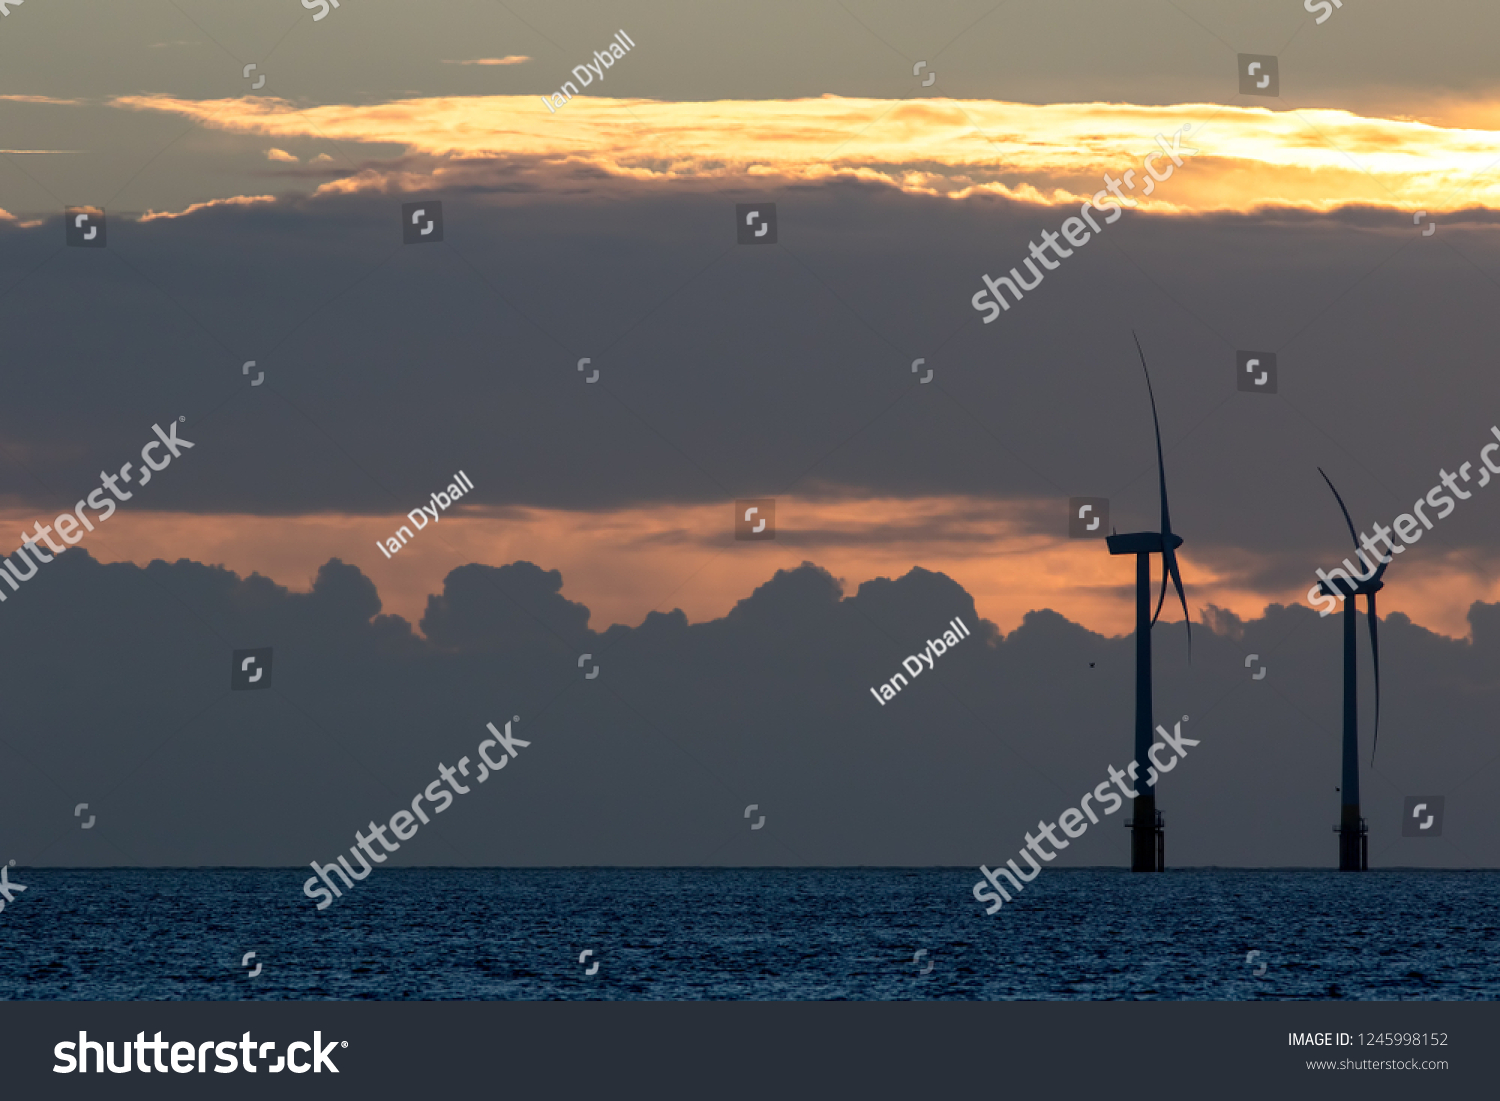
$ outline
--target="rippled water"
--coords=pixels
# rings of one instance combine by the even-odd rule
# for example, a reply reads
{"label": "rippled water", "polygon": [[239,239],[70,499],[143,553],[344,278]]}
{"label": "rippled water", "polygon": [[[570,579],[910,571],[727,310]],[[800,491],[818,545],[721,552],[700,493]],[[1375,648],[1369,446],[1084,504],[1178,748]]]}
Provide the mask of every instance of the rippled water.
{"label": "rippled water", "polygon": [[0,912],[0,997],[12,999],[1136,999],[1493,999],[1500,995],[1500,872],[1377,871],[1359,875],[1317,871],[1183,870],[1145,876],[1112,869],[1050,870],[992,918],[971,897],[975,869],[380,869],[322,913],[299,892],[306,870],[12,870],[12,880],[29,886]]}

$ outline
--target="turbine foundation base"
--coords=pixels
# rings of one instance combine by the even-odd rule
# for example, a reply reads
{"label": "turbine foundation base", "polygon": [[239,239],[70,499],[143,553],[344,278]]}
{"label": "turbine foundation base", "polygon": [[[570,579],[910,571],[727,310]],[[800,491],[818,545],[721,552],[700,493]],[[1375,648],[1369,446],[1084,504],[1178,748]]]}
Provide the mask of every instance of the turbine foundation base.
{"label": "turbine foundation base", "polygon": [[1334,831],[1339,834],[1339,871],[1368,871],[1368,826],[1360,815],[1358,805],[1344,805],[1341,809],[1341,823]]}
{"label": "turbine foundation base", "polygon": [[1162,814],[1156,810],[1154,796],[1140,796],[1134,800],[1134,819],[1126,827],[1132,830],[1131,849],[1131,871],[1136,872],[1164,872],[1164,820]]}

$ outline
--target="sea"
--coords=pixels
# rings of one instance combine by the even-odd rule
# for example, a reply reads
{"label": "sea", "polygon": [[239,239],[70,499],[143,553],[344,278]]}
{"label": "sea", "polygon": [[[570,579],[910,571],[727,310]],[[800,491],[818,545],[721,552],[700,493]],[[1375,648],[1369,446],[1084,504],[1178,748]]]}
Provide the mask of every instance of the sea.
{"label": "sea", "polygon": [[641,999],[646,1000],[1324,1000],[1459,1000],[1500,998],[1500,871],[1381,870],[1357,874],[1310,870],[1183,869],[1144,875],[1117,869],[1049,869],[993,917],[972,897],[976,868],[703,868],[377,869],[322,912],[300,891],[307,869],[10,869],[10,882],[27,886],[0,910],[0,998],[78,1000],[471,1000]]}

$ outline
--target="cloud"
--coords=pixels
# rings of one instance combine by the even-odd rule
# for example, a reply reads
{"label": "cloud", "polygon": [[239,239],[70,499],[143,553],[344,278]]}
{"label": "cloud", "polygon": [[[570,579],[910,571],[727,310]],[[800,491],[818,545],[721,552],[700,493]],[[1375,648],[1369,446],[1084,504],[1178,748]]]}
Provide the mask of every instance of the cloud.
{"label": "cloud", "polygon": [[[661,102],[580,95],[556,114],[530,96],[445,97],[301,109],[272,98],[196,101],[157,95],[117,97],[111,104],[124,109],[171,112],[231,132],[399,145],[415,156],[460,163],[480,159],[527,160],[575,173],[584,166],[603,177],[655,182],[743,182],[747,176],[778,187],[789,181],[867,180],[912,193],[962,199],[985,194],[1038,203],[1080,203],[1129,169],[1144,179],[1143,157],[1157,149],[1154,137],[1191,124],[1189,146],[1199,152],[1149,197],[1133,194],[1141,208],[1166,213],[1248,212],[1277,206],[1320,212],[1351,205],[1448,211],[1479,205],[1500,208],[1500,180],[1483,172],[1494,161],[1495,132],[1444,128],[1415,121],[1364,117],[1340,110],[1283,111],[1204,104],[1157,106],[1099,103],[1041,105],[959,100],[891,101],[835,97],[778,101]],[[408,169],[371,167],[328,188],[341,191],[388,186],[386,177]]]}
{"label": "cloud", "polygon": [[298,163],[299,159],[294,155],[278,148],[272,148],[267,151],[266,156],[271,160],[281,162]]}
{"label": "cloud", "polygon": [[88,101],[77,99],[60,98],[41,95],[23,94],[5,94],[0,96],[0,102],[7,102],[75,106],[82,105]]}
{"label": "cloud", "polygon": [[467,60],[445,60],[440,63],[447,65],[508,66],[524,63],[534,59],[523,55],[509,55],[501,58],[487,58]]}
{"label": "cloud", "polygon": [[[1135,640],[1103,637],[1042,609],[1007,633],[982,620],[954,580],[920,568],[848,590],[815,564],[778,569],[719,619],[692,625],[675,611],[600,633],[556,573],[528,562],[455,568],[429,603],[420,639],[405,620],[384,615],[377,587],[355,567],[330,559],[304,594],[192,561],[107,566],[70,551],[1,604],[0,658],[10,673],[0,763],[10,787],[0,818],[12,854],[24,865],[288,865],[287,901],[297,901],[306,863],[345,848],[375,808],[404,804],[440,761],[454,764],[491,722],[517,716],[530,749],[485,798],[465,798],[443,818],[449,845],[421,842],[392,855],[391,865],[683,865],[687,864],[978,865],[1019,847],[1023,835],[1129,761]],[[1330,866],[1338,801],[1341,629],[1307,609],[1271,607],[1264,616],[1200,631],[1189,666],[1181,630],[1155,632],[1158,717],[1191,716],[1183,731],[1201,743],[1161,787],[1174,866]],[[1363,811],[1371,826],[1373,864],[1488,867],[1500,862],[1500,824],[1489,810],[1498,766],[1489,732],[1500,689],[1500,605],[1472,606],[1472,640],[1445,640],[1390,614],[1382,626],[1382,730],[1376,767],[1369,768],[1369,721],[1362,736]],[[974,632],[883,707],[869,694],[956,615]],[[1443,846],[1400,839],[1402,798],[1417,793],[1448,795]],[[266,692],[227,691],[233,648],[274,647],[273,686]],[[1123,864],[1129,835],[1115,828],[1092,831],[1059,857],[1059,865]],[[748,848],[741,809],[758,802],[788,849]],[[82,834],[68,812],[85,800],[100,823]],[[37,644],[70,623],[66,650]],[[1255,652],[1268,675],[1254,682],[1243,660]],[[586,681],[577,662],[587,652],[600,675]],[[971,904],[962,883],[953,904]],[[1372,701],[1364,676],[1362,715]]]}
{"label": "cloud", "polygon": [[37,227],[43,224],[43,220],[21,220],[15,215],[0,207],[0,223],[8,223],[19,229],[28,229]]}
{"label": "cloud", "polygon": [[[1151,417],[1130,331],[1141,333],[1156,384],[1176,530],[1186,538],[1189,594],[1250,617],[1271,601],[1300,601],[1318,568],[1347,554],[1341,517],[1316,468],[1329,470],[1361,526],[1396,515],[1487,440],[1500,410],[1485,394],[1490,346],[1466,319],[1481,316],[1487,286],[1473,272],[1497,263],[1485,233],[1422,235],[1353,218],[1124,215],[1105,244],[1075,256],[994,326],[982,326],[968,303],[983,273],[1017,262],[1038,227],[1034,208],[991,198],[961,204],[873,185],[831,183],[780,192],[782,245],[762,251],[733,246],[735,193],[624,192],[601,204],[577,196],[455,187],[444,195],[447,239],[439,249],[399,247],[400,196],[361,194],[200,206],[192,216],[112,223],[111,238],[139,269],[95,265],[90,325],[77,325],[73,284],[32,274],[56,244],[57,216],[36,232],[1,221],[0,285],[17,287],[0,308],[17,359],[53,366],[11,379],[0,487],[20,512],[50,518],[140,449],[140,431],[179,414],[203,432],[194,460],[128,505],[145,526],[110,556],[139,562],[186,553],[298,586],[330,555],[359,563],[408,617],[454,564],[527,557],[560,565],[605,622],[630,622],[673,593],[695,622],[720,615],[748,580],[743,557],[716,561],[735,497],[779,496],[786,513],[777,552],[815,558],[852,583],[926,564],[962,581],[988,616],[1008,629],[1040,602],[1098,630],[1128,628],[1128,580],[1097,546],[1057,542],[1068,496],[1109,496],[1118,530],[1149,530],[1157,511]],[[1382,599],[1430,628],[1461,635],[1472,599],[1494,599],[1500,516],[1494,482],[1402,559]],[[377,559],[374,540],[461,467],[474,480],[485,520],[460,538],[412,549],[402,565]],[[1251,347],[1281,346],[1282,393],[1269,399],[1235,392],[1233,347],[1217,331]],[[1432,319],[1417,349],[1392,336],[1412,311]],[[277,524],[296,521],[301,550],[279,549]],[[602,379],[586,387],[575,362],[589,354]],[[240,367],[252,358],[267,381],[252,390]],[[909,367],[921,355],[935,379],[920,386]],[[54,262],[79,266],[88,256],[70,249]]]}
{"label": "cloud", "polygon": [[275,196],[267,195],[258,196],[237,196],[215,199],[193,204],[181,212],[157,212],[147,211],[138,220],[143,223],[157,220],[182,218],[204,210],[226,206],[243,206],[252,204],[276,202]]}

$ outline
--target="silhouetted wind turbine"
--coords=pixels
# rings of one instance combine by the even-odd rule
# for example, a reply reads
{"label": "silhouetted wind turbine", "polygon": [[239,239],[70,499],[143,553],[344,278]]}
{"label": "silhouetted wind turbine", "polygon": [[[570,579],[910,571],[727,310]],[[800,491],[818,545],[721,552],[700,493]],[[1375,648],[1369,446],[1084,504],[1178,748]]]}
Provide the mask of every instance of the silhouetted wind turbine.
{"label": "silhouetted wind turbine", "polygon": [[[1360,815],[1358,760],[1356,637],[1356,603],[1352,597],[1366,595],[1375,687],[1375,729],[1372,744],[1372,766],[1377,743],[1380,701],[1378,638],[1375,594],[1383,587],[1382,576],[1394,555],[1381,555],[1369,541],[1363,550],[1344,502],[1326,474],[1319,467],[1319,472],[1332,490],[1346,521],[1356,549],[1356,556],[1365,568],[1363,573],[1345,558],[1349,573],[1337,568],[1325,574],[1320,570],[1319,592],[1344,598],[1343,711],[1341,809],[1339,832],[1339,870],[1367,870],[1368,843],[1366,826]],[[1365,557],[1366,550],[1380,562],[1376,565]]]}
{"label": "silhouetted wind turbine", "polygon": [[[1137,337],[1136,342],[1150,397],[1155,432],[1160,491],[1160,531],[1107,536],[1110,555],[1136,555],[1137,602],[1136,629],[1136,690],[1134,760],[1138,763],[1137,796],[1133,801],[1131,871],[1164,871],[1164,827],[1156,810],[1154,789],[1146,787],[1148,754],[1153,738],[1151,630],[1163,607],[1169,576],[1182,603],[1191,653],[1191,624],[1175,551],[1184,541],[1171,531],[1158,417],[1148,371]],[[1150,607],[1150,555],[1160,552],[1164,564],[1161,593],[1154,616]]]}

